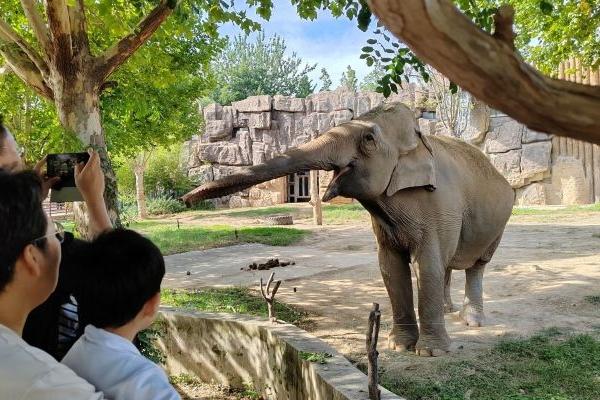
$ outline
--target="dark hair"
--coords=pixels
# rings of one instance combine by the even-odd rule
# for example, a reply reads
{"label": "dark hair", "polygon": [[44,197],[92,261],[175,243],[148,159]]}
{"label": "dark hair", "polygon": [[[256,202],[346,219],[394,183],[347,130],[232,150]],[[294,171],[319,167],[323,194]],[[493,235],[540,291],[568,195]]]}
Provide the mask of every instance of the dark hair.
{"label": "dark hair", "polygon": [[[47,228],[47,219],[42,207],[41,190],[41,183],[39,177],[33,172],[10,173],[0,169],[0,293],[14,276],[14,266],[24,248],[35,239],[45,235]],[[39,240],[38,245],[43,248],[46,242],[45,240]]]}
{"label": "dark hair", "polygon": [[83,256],[78,286],[75,290],[75,296],[80,306],[81,319],[83,323],[88,323],[100,328],[110,327],[114,328],[122,326],[134,319],[149,299],[160,291],[161,282],[165,272],[164,260],[160,251],[150,240],[131,230],[119,229],[103,233],[89,245],[88,250]]}

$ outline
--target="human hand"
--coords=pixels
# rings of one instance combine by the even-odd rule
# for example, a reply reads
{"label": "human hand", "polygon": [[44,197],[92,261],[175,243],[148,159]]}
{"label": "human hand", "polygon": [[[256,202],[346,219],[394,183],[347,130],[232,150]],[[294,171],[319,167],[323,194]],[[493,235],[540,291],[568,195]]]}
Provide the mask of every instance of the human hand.
{"label": "human hand", "polygon": [[40,177],[42,183],[41,190],[41,195],[42,201],[48,197],[49,191],[54,185],[60,181],[60,177],[53,177],[49,178],[43,170],[46,163],[46,156],[43,159],[37,162],[33,169],[36,174]]}
{"label": "human hand", "polygon": [[80,162],[75,166],[74,173],[75,183],[86,203],[97,200],[103,201],[103,195],[105,187],[105,179],[101,166],[99,153],[90,149],[88,151],[90,157],[87,163]]}

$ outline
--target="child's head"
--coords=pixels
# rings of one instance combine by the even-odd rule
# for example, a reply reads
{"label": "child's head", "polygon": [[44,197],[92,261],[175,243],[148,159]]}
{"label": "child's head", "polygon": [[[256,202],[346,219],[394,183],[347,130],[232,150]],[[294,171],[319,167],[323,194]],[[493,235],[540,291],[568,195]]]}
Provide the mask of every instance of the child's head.
{"label": "child's head", "polygon": [[76,296],[81,308],[82,320],[99,328],[118,328],[135,320],[137,326],[141,330],[151,324],[157,312],[160,301],[160,285],[165,272],[164,259],[159,249],[149,240],[132,230],[118,229],[101,234],[89,247],[86,253],[82,254],[81,277]]}

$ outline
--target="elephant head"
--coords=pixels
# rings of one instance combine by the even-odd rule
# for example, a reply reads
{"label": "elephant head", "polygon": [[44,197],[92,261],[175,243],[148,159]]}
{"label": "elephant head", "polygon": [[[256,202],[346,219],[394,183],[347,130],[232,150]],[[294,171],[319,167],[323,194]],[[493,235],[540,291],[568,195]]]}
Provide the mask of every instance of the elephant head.
{"label": "elephant head", "polygon": [[336,171],[323,197],[324,202],[338,196],[350,197],[359,200],[369,200],[383,195],[390,196],[403,189],[414,187],[424,187],[434,190],[436,182],[433,150],[428,141],[418,130],[413,113],[409,108],[399,103],[389,103],[376,108],[358,118],[330,129],[319,137],[263,164],[249,167],[241,172],[201,186],[186,194],[182,199],[189,204],[202,199],[219,197],[240,191],[256,184],[301,171],[313,169]]}

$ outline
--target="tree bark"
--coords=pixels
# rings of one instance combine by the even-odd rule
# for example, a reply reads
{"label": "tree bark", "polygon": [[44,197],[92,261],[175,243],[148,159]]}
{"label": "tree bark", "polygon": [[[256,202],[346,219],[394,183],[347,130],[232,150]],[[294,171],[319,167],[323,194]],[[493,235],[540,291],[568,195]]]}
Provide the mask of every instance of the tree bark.
{"label": "tree bark", "polygon": [[322,204],[321,199],[319,193],[319,185],[318,181],[319,171],[317,170],[311,170],[310,173],[311,198],[310,202],[313,208],[313,220],[315,225],[322,225],[323,221],[322,210]]}
{"label": "tree bark", "polygon": [[146,199],[145,194],[144,181],[144,177],[146,166],[147,161],[144,152],[136,157],[134,164],[134,168],[136,191],[136,198],[138,213],[138,217],[141,219],[146,219],[148,215],[147,214]]}
{"label": "tree bark", "polygon": [[450,0],[369,0],[369,6],[387,28],[412,49],[419,58],[429,64],[476,97],[534,130],[558,135],[567,136],[600,144],[600,88],[545,77],[527,63],[514,51],[508,25],[512,25],[512,18],[506,7],[501,7],[499,14],[501,18],[496,18],[496,35],[490,35],[480,29],[456,8]]}

